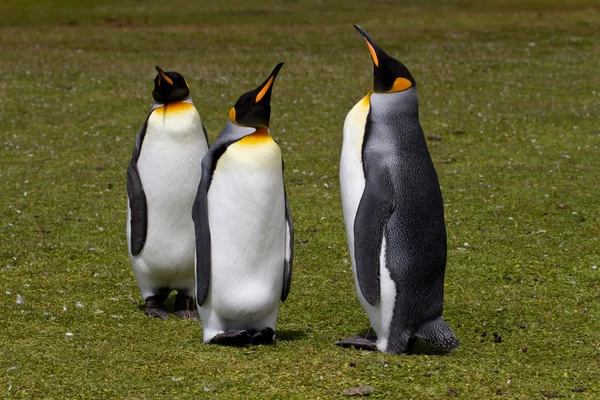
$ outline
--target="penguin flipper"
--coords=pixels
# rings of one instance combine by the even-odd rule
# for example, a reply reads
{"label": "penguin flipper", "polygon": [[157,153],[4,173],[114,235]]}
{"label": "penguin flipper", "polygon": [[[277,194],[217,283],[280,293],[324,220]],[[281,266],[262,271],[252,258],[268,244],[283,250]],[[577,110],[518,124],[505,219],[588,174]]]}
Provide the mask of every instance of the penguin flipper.
{"label": "penguin flipper", "polygon": [[138,132],[132,158],[127,170],[127,188],[129,204],[131,215],[130,219],[131,237],[130,250],[132,255],[135,256],[140,253],[144,246],[147,233],[147,206],[146,197],[137,166],[137,162],[139,158],[143,141],[146,132],[148,117]]}
{"label": "penguin flipper", "polygon": [[205,139],[208,147],[209,144],[207,131],[203,123],[201,123],[202,128],[204,136],[205,136]]}
{"label": "penguin flipper", "polygon": [[196,244],[195,261],[196,297],[197,306],[202,306],[207,296],[210,282],[211,260],[211,240],[208,216],[208,191],[214,164],[212,155],[209,150],[202,162],[202,174],[192,211],[192,218],[194,223]]}
{"label": "penguin flipper", "polygon": [[385,174],[378,174],[368,179],[356,213],[354,224],[354,245],[357,280],[362,294],[371,306],[378,305],[380,298],[380,261],[384,231],[385,227],[394,208],[391,193],[391,187],[388,183]]}
{"label": "penguin flipper", "polygon": [[453,331],[440,316],[436,319],[428,322],[423,325],[415,332],[414,336],[419,339],[440,348],[445,351],[451,351],[457,348],[460,344]]}
{"label": "penguin flipper", "polygon": [[284,302],[287,298],[291,287],[292,271],[294,248],[294,231],[287,195],[284,187],[285,207],[286,229],[286,245],[284,263],[284,277],[281,301]]}

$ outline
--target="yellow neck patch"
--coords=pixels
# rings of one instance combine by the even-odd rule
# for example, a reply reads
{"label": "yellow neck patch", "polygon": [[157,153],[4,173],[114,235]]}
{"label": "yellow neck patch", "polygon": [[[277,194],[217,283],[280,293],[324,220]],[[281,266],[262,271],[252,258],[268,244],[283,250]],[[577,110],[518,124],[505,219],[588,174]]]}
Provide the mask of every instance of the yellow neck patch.
{"label": "yellow neck patch", "polygon": [[405,90],[411,87],[412,85],[411,81],[405,78],[400,77],[395,80],[395,81],[392,87],[388,92],[397,92]]}
{"label": "yellow neck patch", "polygon": [[232,122],[237,124],[236,119],[236,112],[234,107],[232,107],[231,111],[230,109],[229,117]]}
{"label": "yellow neck patch", "polygon": [[364,97],[363,98],[360,102],[364,105],[362,106],[369,107],[370,105],[370,97],[373,92],[371,91]]}
{"label": "yellow neck patch", "polygon": [[166,114],[176,113],[188,111],[195,107],[191,104],[186,102],[173,102],[164,105],[154,110],[155,113]]}
{"label": "yellow neck patch", "polygon": [[274,141],[271,137],[267,128],[261,127],[257,128],[256,132],[246,136],[238,141],[239,144],[244,145],[252,145],[263,144]]}

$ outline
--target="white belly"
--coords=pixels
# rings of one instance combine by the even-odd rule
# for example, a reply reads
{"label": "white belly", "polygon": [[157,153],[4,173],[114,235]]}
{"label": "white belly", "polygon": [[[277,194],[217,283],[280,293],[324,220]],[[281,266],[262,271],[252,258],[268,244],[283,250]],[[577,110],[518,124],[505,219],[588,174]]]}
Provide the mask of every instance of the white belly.
{"label": "white belly", "polygon": [[140,281],[140,276],[147,276],[153,285],[163,284],[168,287],[174,281],[185,281],[186,286],[194,287],[194,269],[195,235],[191,212],[201,175],[201,161],[207,150],[207,146],[199,115],[194,107],[187,103],[176,103],[182,105],[175,109],[165,112],[162,107],[154,111],[150,117],[137,165],[147,202],[148,218],[147,238],[144,247],[138,256],[131,259],[141,290],[145,283]]}
{"label": "white belly", "polygon": [[283,179],[280,149],[270,137],[247,144],[241,141],[229,146],[217,163],[208,193],[208,212],[211,237],[211,273],[208,297],[200,312],[207,308],[218,315],[221,320],[236,321],[237,326],[243,327],[244,323],[261,320],[278,310],[283,284],[286,224]]}
{"label": "white belly", "polygon": [[343,141],[340,165],[340,183],[344,220],[356,289],[359,300],[368,315],[371,325],[378,337],[378,348],[382,351],[386,349],[395,298],[396,288],[385,265],[385,237],[383,241],[380,256],[380,304],[371,307],[362,294],[356,276],[356,268],[354,250],[355,246],[354,239],[354,223],[358,207],[365,188],[365,179],[362,160],[362,150],[365,127],[369,110],[369,94],[355,105],[347,115],[343,130]]}

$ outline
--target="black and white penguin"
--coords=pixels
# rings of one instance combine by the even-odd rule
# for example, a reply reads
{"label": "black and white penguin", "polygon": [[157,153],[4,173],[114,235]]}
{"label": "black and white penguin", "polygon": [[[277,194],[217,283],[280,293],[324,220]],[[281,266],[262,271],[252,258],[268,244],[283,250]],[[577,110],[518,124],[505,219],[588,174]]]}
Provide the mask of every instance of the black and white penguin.
{"label": "black and white penguin", "polygon": [[446,260],[446,235],[442,197],[437,177],[418,118],[418,100],[415,80],[404,65],[384,52],[359,26],[354,25],[366,42],[374,64],[374,89],[358,102],[348,114],[343,129],[343,142],[340,167],[340,179],[344,219],[356,288],[360,302],[367,313],[376,336],[361,337],[357,336],[337,342],[341,345],[375,349],[389,353],[406,353],[411,351],[417,338],[449,352],[460,344],[451,329],[442,318],[444,279]]}
{"label": "black and white penguin", "polygon": [[128,210],[127,236],[130,259],[141,294],[145,301],[145,312],[152,317],[168,318],[168,313],[161,307],[172,290],[177,291],[174,309],[174,314],[181,317],[193,317],[197,315],[194,298],[195,287],[194,268],[195,252],[194,225],[190,215],[201,175],[201,161],[208,149],[207,135],[199,114],[193,103],[187,81],[178,72],[165,72],[156,65],[158,73],[154,81],[153,97],[155,102],[146,120],[137,135],[133,154],[127,173]]}
{"label": "black and white penguin", "polygon": [[283,180],[283,162],[280,149],[271,136],[269,130],[271,92],[274,81],[283,63],[279,63],[262,85],[240,97],[230,112],[228,123],[202,161],[202,176],[193,209],[196,237],[196,289],[198,309],[202,324],[205,343],[228,345],[263,344],[272,343],[275,338],[275,325],[281,301],[286,301],[290,288],[293,252],[293,227]]}

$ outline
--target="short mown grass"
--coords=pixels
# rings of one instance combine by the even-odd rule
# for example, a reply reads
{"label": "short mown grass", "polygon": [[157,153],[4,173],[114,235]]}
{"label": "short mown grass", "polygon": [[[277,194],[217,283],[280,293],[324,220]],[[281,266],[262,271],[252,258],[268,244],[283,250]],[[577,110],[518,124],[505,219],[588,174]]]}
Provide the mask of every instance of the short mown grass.
{"label": "short mown grass", "polygon": [[[543,398],[600,399],[600,269],[598,188],[600,184],[600,44],[598,37],[599,5],[594,1],[419,1],[390,2],[324,1],[213,2],[207,6],[184,0],[139,2],[7,1],[0,22],[0,398],[217,398],[343,398],[345,390],[361,384],[375,389],[370,398],[434,399]],[[285,179],[296,230],[296,259],[291,294],[279,313],[277,345],[230,349],[202,344],[201,323],[173,318],[165,321],[146,318],[128,258],[125,234],[126,202],[125,173],[137,131],[149,110],[154,65],[181,72],[188,81],[212,143],[225,124],[228,111],[239,95],[261,83],[278,61],[286,62],[272,92],[271,132],[281,145],[286,166]],[[356,297],[345,239],[338,180],[342,125],[347,112],[372,86],[372,68],[368,51],[351,23],[361,24],[382,47],[408,65],[419,86],[421,121],[443,190],[449,243],[444,315],[463,344],[451,354],[396,356],[338,348],[334,341],[370,329],[368,320]]]}

